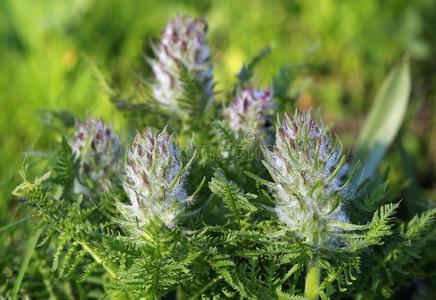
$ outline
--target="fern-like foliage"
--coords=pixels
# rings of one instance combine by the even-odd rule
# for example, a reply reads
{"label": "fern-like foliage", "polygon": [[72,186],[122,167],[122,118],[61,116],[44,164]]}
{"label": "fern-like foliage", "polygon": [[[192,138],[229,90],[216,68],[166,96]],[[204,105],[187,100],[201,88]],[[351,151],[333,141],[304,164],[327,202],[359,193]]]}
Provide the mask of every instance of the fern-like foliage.
{"label": "fern-like foliage", "polygon": [[[365,266],[365,269],[361,272],[365,275],[361,277],[362,281],[358,288],[357,295],[365,299],[390,298],[401,285],[411,285],[409,279],[418,276],[423,276],[427,267],[422,255],[430,255],[433,251],[425,247],[435,242],[435,227],[436,209],[429,209],[407,222],[401,223],[399,227],[395,228],[395,237],[389,240],[384,248],[379,252],[373,253],[371,257],[365,257],[374,263],[369,271],[369,266]],[[373,288],[364,290],[361,286],[372,286]],[[364,272],[372,272],[370,274]]]}
{"label": "fern-like foliage", "polygon": [[71,146],[69,144],[65,136],[63,136],[60,144],[57,161],[53,169],[55,177],[52,179],[53,183],[57,184],[63,187],[66,194],[72,191],[77,174],[78,166],[78,161],[74,157]]}
{"label": "fern-like foliage", "polygon": [[[337,234],[343,237],[347,240],[347,246],[350,251],[355,251],[360,250],[373,245],[378,245],[383,243],[383,238],[391,234],[393,225],[392,223],[397,207],[398,209],[399,204],[386,204],[376,211],[370,223],[362,227],[363,233],[364,234],[353,231],[351,234]],[[351,227],[350,229],[352,230],[355,228]],[[356,229],[360,229],[358,226]]]}
{"label": "fern-like foliage", "polygon": [[209,185],[211,192],[221,198],[225,206],[228,210],[232,217],[235,222],[240,226],[243,219],[247,217],[251,213],[256,212],[256,207],[250,203],[250,200],[255,199],[257,195],[251,194],[245,194],[241,192],[237,185],[226,178],[223,171],[221,169],[217,169]]}
{"label": "fern-like foliage", "polygon": [[203,117],[203,113],[205,113],[206,108],[210,105],[207,94],[205,94],[204,89],[200,82],[190,73],[188,69],[182,67],[180,71],[180,78],[183,88],[183,92],[182,96],[178,101],[179,105],[186,113],[185,117],[189,117],[194,120]]}
{"label": "fern-like foliage", "polygon": [[140,297],[141,296],[147,296],[151,298],[164,296],[181,284],[193,278],[190,272],[189,267],[198,255],[195,251],[187,252],[187,241],[180,232],[174,234],[168,231],[162,230],[162,226],[157,223],[153,223],[148,229],[146,233],[147,237],[147,242],[138,247],[135,252],[130,250],[124,251],[123,257],[113,285],[117,290]]}

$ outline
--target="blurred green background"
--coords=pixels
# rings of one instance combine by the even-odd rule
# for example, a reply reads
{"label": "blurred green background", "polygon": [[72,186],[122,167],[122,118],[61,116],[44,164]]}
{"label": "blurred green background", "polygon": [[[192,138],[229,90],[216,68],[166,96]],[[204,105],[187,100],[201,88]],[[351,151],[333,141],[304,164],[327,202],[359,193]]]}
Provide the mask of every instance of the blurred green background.
{"label": "blurred green background", "polygon": [[273,52],[257,67],[255,79],[266,87],[282,65],[300,66],[297,79],[305,88],[298,101],[298,106],[305,108],[312,106],[321,107],[324,117],[336,124],[336,130],[345,140],[345,144],[352,145],[383,79],[391,67],[405,56],[411,57],[413,90],[406,120],[382,167],[389,165],[391,182],[407,182],[402,197],[407,201],[435,200],[435,179],[436,135],[435,131],[436,75],[436,0],[376,0],[354,1],[333,0],[289,1],[253,0],[177,1],[149,0],[145,1],[93,0],[0,0],[0,225],[5,224],[18,213],[17,203],[11,199],[10,194],[18,180],[18,170],[25,154],[32,156],[44,155],[43,151],[51,143],[49,129],[53,122],[42,109],[69,110],[78,116],[96,115],[114,123],[116,127],[123,129],[123,118],[116,113],[105,92],[95,78],[94,66],[98,67],[114,87],[127,94],[134,92],[138,75],[146,77],[151,72],[143,56],[151,54],[149,43],[157,40],[168,19],[178,14],[204,15],[209,23],[209,43],[212,50],[218,90],[230,90],[240,66],[265,46],[272,46]]}

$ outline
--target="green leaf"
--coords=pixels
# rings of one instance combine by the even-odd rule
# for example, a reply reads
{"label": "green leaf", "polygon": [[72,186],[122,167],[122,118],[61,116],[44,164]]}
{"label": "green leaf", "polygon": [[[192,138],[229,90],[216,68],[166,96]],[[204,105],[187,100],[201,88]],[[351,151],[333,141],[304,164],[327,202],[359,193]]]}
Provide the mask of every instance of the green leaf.
{"label": "green leaf", "polygon": [[350,236],[349,245],[349,249],[352,251],[356,251],[368,247],[372,245],[379,245],[383,244],[383,238],[391,234],[392,234],[392,229],[394,216],[399,206],[399,203],[390,203],[381,207],[375,212],[371,221],[368,225],[368,229],[362,237],[356,235],[357,239],[353,240],[353,236]]}
{"label": "green leaf", "polygon": [[291,85],[293,78],[294,73],[293,75],[294,70],[289,66],[284,66],[279,69],[279,70],[277,75],[273,77],[272,82],[272,88],[274,96],[280,99],[285,99],[288,91]]}
{"label": "green leaf", "polygon": [[355,160],[360,160],[362,164],[361,174],[357,174],[356,179],[364,179],[369,177],[373,174],[386,152],[388,148],[393,141],[403,121],[407,106],[411,88],[410,65],[408,60],[404,60],[401,64],[398,65],[392,70],[384,81],[378,93],[371,110],[358,139],[356,150]]}
{"label": "green leaf", "polygon": [[34,252],[34,249],[40,236],[43,229],[42,228],[38,228],[30,238],[28,241],[26,250],[26,254],[22,263],[17,277],[14,283],[11,299],[16,300],[21,286],[21,284],[28,267],[31,258]]}
{"label": "green leaf", "polygon": [[257,195],[249,194],[244,194],[237,185],[233,182],[228,180],[225,176],[224,172],[220,169],[216,169],[214,176],[211,181],[209,185],[210,190],[216,195],[222,199],[225,206],[229,211],[233,217],[237,224],[241,225],[241,219],[246,215],[256,211],[257,209],[254,205],[250,203],[250,200],[255,199]]}
{"label": "green leaf", "polygon": [[58,158],[55,165],[54,170],[56,175],[53,179],[54,183],[62,185],[66,191],[70,191],[73,187],[76,174],[78,166],[78,161],[75,160],[72,150],[65,136],[63,136],[58,154]]}
{"label": "green leaf", "polygon": [[404,233],[405,237],[411,241],[418,243],[425,238],[423,236],[429,227],[430,229],[436,217],[436,208],[432,208],[434,209],[429,209],[419,215],[415,215],[407,224],[407,229]]}
{"label": "green leaf", "polygon": [[203,116],[205,110],[207,106],[208,98],[204,91],[202,84],[196,78],[186,67],[180,67],[180,80],[183,86],[183,94],[181,98],[177,99],[178,105],[181,109],[182,118],[186,118],[196,116]]}
{"label": "green leaf", "polygon": [[253,75],[253,71],[256,66],[265,58],[271,53],[271,47],[268,47],[264,48],[252,58],[248,64],[244,64],[241,69],[237,75],[239,86],[243,86],[250,80]]}

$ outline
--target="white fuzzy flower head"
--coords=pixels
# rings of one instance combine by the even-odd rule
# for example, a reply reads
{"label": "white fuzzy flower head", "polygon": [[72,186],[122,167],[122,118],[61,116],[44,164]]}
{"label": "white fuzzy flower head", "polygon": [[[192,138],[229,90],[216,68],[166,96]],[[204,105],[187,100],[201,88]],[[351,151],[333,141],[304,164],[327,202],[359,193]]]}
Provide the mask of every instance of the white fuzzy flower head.
{"label": "white fuzzy flower head", "polygon": [[241,90],[238,90],[236,96],[228,109],[227,118],[228,124],[235,134],[238,135],[250,133],[261,133],[265,128],[267,122],[271,115],[274,106],[273,104],[271,87],[263,91],[255,89],[251,87],[248,87]]}
{"label": "white fuzzy flower head", "polygon": [[183,181],[187,171],[182,169],[179,160],[179,153],[172,141],[172,137],[167,133],[166,129],[156,135],[151,129],[147,129],[144,133],[137,133],[132,145],[127,154],[125,169],[125,173],[123,179],[123,186],[131,202],[131,205],[120,205],[121,212],[124,214],[127,220],[135,219],[139,223],[140,227],[147,223],[152,218],[160,219],[167,227],[172,228],[176,226],[177,218],[185,206],[187,199],[186,191],[183,186]]}
{"label": "white fuzzy flower head", "polygon": [[117,168],[121,154],[121,146],[119,138],[115,135],[113,129],[105,124],[100,120],[91,118],[78,125],[74,133],[74,137],[70,142],[74,155],[79,161],[79,166],[78,183],[83,191],[89,191],[91,189],[101,195],[107,192],[114,177],[118,170]]}
{"label": "white fuzzy flower head", "polygon": [[194,19],[187,16],[181,16],[174,19],[170,20],[162,34],[160,43],[154,47],[156,59],[150,60],[156,81],[153,86],[153,94],[156,100],[169,109],[176,111],[180,110],[178,100],[183,96],[184,88],[182,78],[182,70],[186,70],[198,83],[203,88],[206,99],[211,100],[213,93],[212,64],[210,63],[209,50],[206,41],[206,35],[208,28],[206,21],[201,18]]}
{"label": "white fuzzy flower head", "polygon": [[276,201],[275,210],[280,220],[312,244],[321,245],[329,239],[328,231],[333,230],[330,226],[331,221],[348,222],[341,205],[346,195],[345,189],[348,181],[346,177],[348,170],[340,143],[331,135],[329,131],[311,117],[310,113],[296,113],[292,119],[285,115],[283,122],[276,127],[276,141],[272,150],[265,150],[265,164],[275,183],[273,189]]}

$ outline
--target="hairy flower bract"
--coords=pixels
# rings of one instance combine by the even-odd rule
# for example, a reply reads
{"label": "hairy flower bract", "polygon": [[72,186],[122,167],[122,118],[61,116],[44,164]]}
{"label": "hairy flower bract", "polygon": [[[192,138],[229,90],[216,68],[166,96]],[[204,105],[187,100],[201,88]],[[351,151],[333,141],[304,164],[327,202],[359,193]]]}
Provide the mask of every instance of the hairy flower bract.
{"label": "hairy flower bract", "polygon": [[321,245],[328,240],[329,223],[332,221],[347,222],[347,217],[342,208],[342,204],[347,196],[346,183],[348,168],[340,143],[330,134],[329,130],[313,119],[310,113],[295,113],[292,119],[286,114],[282,122],[278,124],[276,131],[276,141],[274,147],[270,150],[264,149],[266,159],[264,163],[274,181],[273,190],[276,200],[275,211],[279,219],[298,234],[314,244]]}
{"label": "hairy flower bract", "polygon": [[186,172],[181,166],[179,159],[179,152],[172,141],[172,137],[167,133],[166,129],[159,133],[155,134],[150,128],[142,133],[137,133],[132,145],[127,154],[125,169],[125,173],[123,177],[123,186],[131,202],[131,205],[125,205],[121,204],[120,208],[128,221],[133,217],[142,225],[147,224],[151,218],[155,218],[160,219],[168,228],[174,228],[176,224],[178,216],[186,203],[187,197],[183,182]]}
{"label": "hairy flower bract", "polygon": [[252,87],[247,87],[237,91],[236,95],[228,110],[227,117],[228,125],[236,135],[251,133],[258,133],[264,130],[267,122],[268,122],[274,107],[272,100],[272,92],[270,87],[264,91],[258,90]]}
{"label": "hairy flower bract", "polygon": [[201,18],[193,18],[186,16],[181,16],[174,19],[170,20],[162,35],[160,43],[154,46],[154,50],[156,58],[149,60],[155,76],[155,83],[152,85],[154,98],[163,106],[171,110],[179,113],[182,109],[177,101],[183,96],[184,90],[184,83],[182,79],[182,73],[186,71],[195,79],[202,88],[207,99],[210,101],[213,93],[212,66],[209,56],[209,50],[206,41],[206,34],[208,29],[207,22]]}
{"label": "hairy flower bract", "polygon": [[100,120],[91,118],[78,125],[74,133],[73,139],[70,141],[70,145],[77,160],[79,160],[79,170],[78,179],[79,183],[76,187],[76,189],[87,192],[90,189],[94,190],[99,194],[104,194],[109,190],[111,182],[118,169],[117,168],[121,153],[121,146],[119,138],[115,135],[113,129],[105,124]]}

